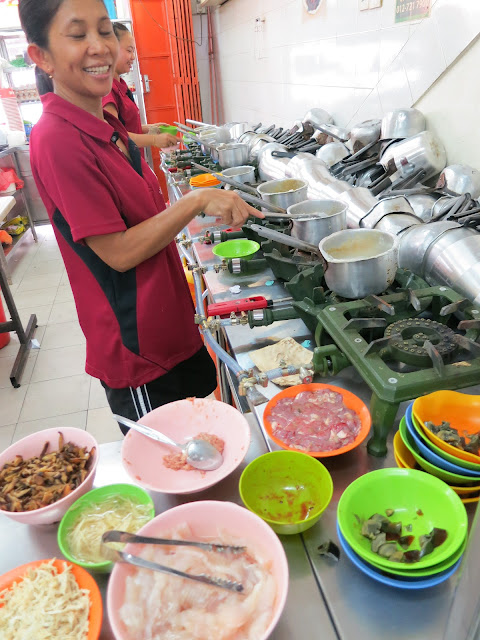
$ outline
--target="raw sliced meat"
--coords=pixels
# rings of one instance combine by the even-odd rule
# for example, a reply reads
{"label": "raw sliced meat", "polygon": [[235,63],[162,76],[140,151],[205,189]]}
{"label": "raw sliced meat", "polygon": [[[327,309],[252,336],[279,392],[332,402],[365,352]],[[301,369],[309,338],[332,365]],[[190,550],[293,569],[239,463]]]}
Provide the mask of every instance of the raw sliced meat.
{"label": "raw sliced meat", "polygon": [[273,408],[269,418],[274,435],[288,445],[304,451],[318,451],[329,452],[343,447],[353,442],[360,431],[361,423],[358,415],[344,404],[342,394],[326,389],[315,391],[307,391],[299,393],[295,398],[283,398]]}

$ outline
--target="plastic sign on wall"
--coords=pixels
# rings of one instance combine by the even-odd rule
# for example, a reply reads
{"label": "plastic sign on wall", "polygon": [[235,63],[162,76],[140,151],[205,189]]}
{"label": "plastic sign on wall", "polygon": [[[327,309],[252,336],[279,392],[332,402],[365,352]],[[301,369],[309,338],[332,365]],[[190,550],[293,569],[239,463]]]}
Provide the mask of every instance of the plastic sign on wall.
{"label": "plastic sign on wall", "polygon": [[20,22],[18,12],[18,0],[0,0],[0,28],[9,28],[13,27],[18,28],[20,27]]}
{"label": "plastic sign on wall", "polygon": [[304,7],[307,12],[307,13],[312,14],[312,15],[316,13],[320,7],[323,1],[324,0],[303,0]]}
{"label": "plastic sign on wall", "polygon": [[396,0],[395,17],[395,23],[417,20],[430,16],[431,4],[431,0]]}

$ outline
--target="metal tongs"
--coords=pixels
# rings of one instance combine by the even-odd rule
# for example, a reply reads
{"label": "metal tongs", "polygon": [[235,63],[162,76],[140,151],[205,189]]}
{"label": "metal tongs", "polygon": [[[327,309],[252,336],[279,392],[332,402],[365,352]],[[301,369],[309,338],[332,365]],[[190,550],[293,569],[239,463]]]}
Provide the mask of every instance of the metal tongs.
{"label": "metal tongs", "polygon": [[[107,546],[108,551],[111,558],[116,561],[130,564],[138,567],[169,574],[207,584],[238,593],[242,593],[244,588],[242,584],[237,582],[214,577],[203,574],[191,574],[180,571],[170,567],[149,561],[135,555],[121,551],[115,550]],[[200,548],[209,551],[223,553],[227,552],[238,553],[245,551],[246,547],[206,543],[184,540],[177,540],[158,538],[133,534],[126,532],[112,530],[104,533],[102,537],[102,543],[106,545],[113,542],[128,543],[134,543],[177,546],[191,546]]]}

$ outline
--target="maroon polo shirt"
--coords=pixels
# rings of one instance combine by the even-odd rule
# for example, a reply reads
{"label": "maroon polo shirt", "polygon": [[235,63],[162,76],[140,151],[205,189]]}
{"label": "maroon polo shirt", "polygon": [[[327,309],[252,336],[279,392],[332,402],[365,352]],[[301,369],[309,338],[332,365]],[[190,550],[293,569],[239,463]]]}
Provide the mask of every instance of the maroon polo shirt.
{"label": "maroon polo shirt", "polygon": [[128,132],[132,133],[143,134],[142,126],[138,107],[127,94],[129,88],[123,79],[117,80],[114,78],[111,92],[101,100],[103,107],[110,103],[114,104],[119,115],[119,119],[125,127]]}
{"label": "maroon polo shirt", "polygon": [[[102,261],[84,242],[86,237],[123,231],[138,224],[166,208],[156,178],[119,121],[106,111],[105,122],[51,93],[42,97],[43,114],[32,133],[30,145],[32,170],[38,188],[49,215],[63,257],[74,296],[80,324],[87,340],[86,372],[102,380],[111,388],[137,387],[156,379],[197,352],[203,344],[194,321],[194,308],[175,243],[171,243],[151,258],[125,273],[115,271]],[[129,149],[132,164],[114,142],[118,135]]]}

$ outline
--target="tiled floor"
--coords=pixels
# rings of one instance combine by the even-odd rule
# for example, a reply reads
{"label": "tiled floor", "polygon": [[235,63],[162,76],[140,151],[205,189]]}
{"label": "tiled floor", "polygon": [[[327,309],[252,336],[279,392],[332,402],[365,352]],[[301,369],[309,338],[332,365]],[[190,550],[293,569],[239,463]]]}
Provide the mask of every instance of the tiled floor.
{"label": "tiled floor", "polygon": [[[31,234],[21,244],[9,264],[12,274],[13,283],[11,289],[24,326],[33,312],[37,315],[38,327],[35,337],[40,342],[40,349],[32,350],[18,390],[12,388],[9,378],[19,345],[16,334],[12,333],[9,345],[0,350],[0,452],[10,444],[35,431],[53,427],[72,426],[88,430],[101,443],[122,439],[122,435],[110,412],[104,392],[99,382],[85,373],[85,340],[79,325],[71,290],[61,256],[51,226],[37,226],[38,244],[34,243]],[[4,308],[8,318],[8,311],[4,302]]]}

